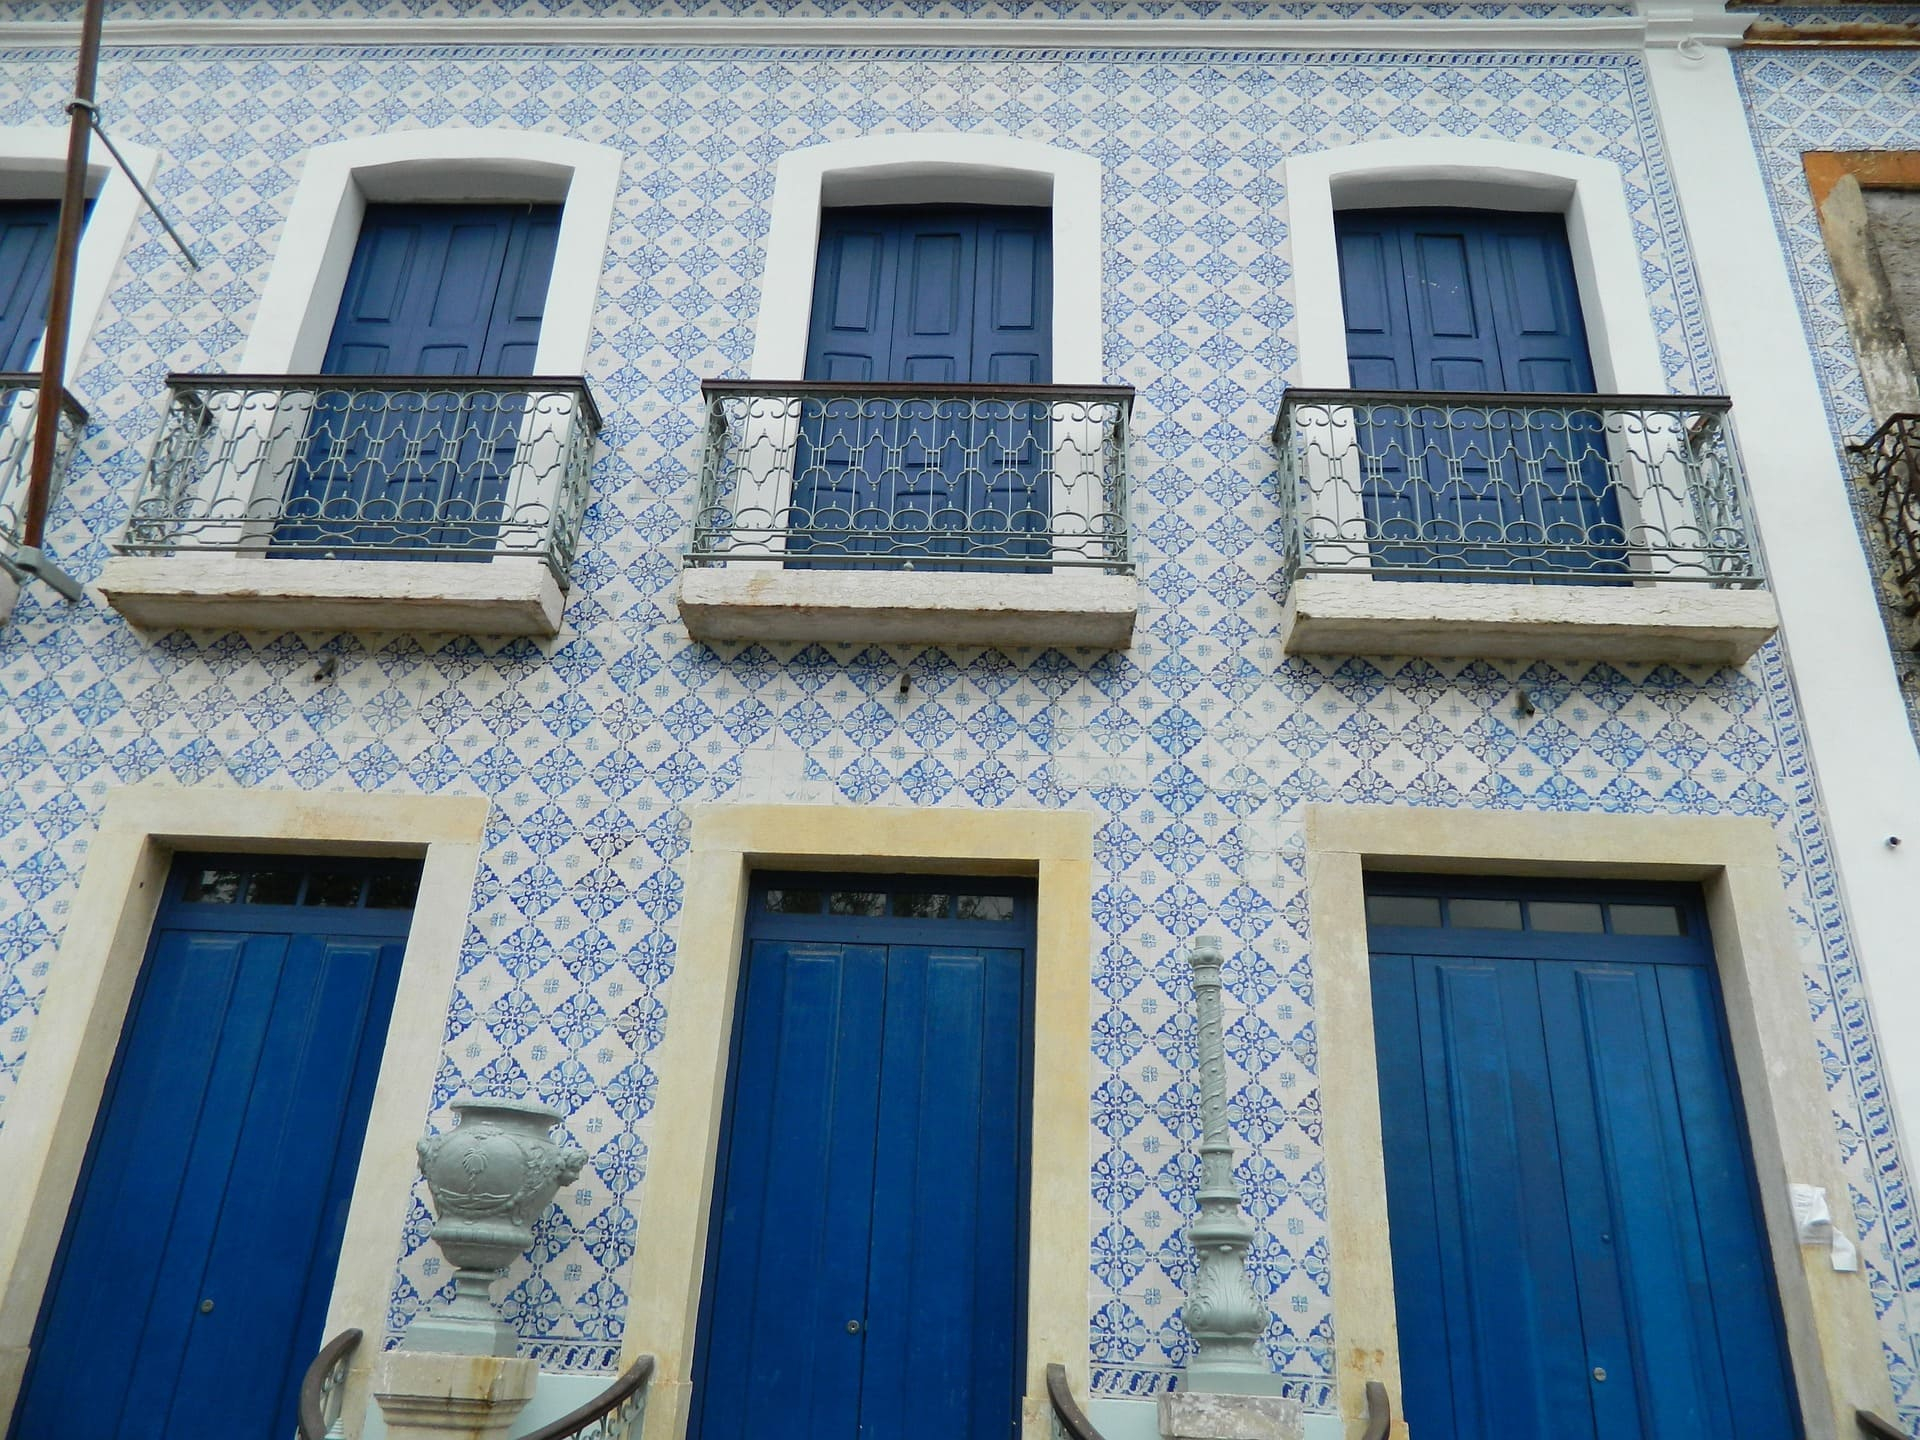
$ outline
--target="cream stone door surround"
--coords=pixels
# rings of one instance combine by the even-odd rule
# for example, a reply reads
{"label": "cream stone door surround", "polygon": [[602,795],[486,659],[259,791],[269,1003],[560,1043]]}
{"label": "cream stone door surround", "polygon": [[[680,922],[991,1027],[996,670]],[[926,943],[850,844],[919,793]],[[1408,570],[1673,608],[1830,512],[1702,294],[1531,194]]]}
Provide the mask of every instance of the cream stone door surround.
{"label": "cream stone door surround", "polygon": [[660,1077],[640,1206],[622,1365],[647,1352],[657,1358],[645,1415],[645,1440],[681,1440],[687,1431],[701,1293],[751,871],[758,869],[1035,876],[1037,886],[1024,1418],[1025,1440],[1045,1440],[1051,1431],[1044,1376],[1048,1362],[1064,1363],[1077,1390],[1084,1394],[1088,1363],[1089,1236],[1092,817],[1086,812],[832,806],[718,804],[694,807],[676,966],[667,996],[666,1034],[652,1066]]}
{"label": "cream stone door surround", "polygon": [[356,1327],[374,1339],[360,1350],[344,1413],[357,1419],[364,1407],[365,1378],[378,1357],[407,1208],[418,1171],[414,1147],[430,1111],[446,1016],[490,804],[484,797],[317,794],[212,786],[140,785],[110,791],[29,1042],[24,1069],[0,1127],[0,1431],[17,1401],[34,1328],[173,856],[195,850],[420,857],[423,869],[326,1318],[325,1335]]}
{"label": "cream stone door surround", "polygon": [[1380,1379],[1401,1410],[1399,1362],[1363,886],[1368,870],[1691,881],[1703,889],[1806,1440],[1841,1440],[1854,1434],[1855,1407],[1890,1413],[1891,1395],[1866,1272],[1836,1273],[1825,1246],[1801,1248],[1796,1239],[1788,1185],[1811,1184],[1845,1197],[1831,1109],[1809,1026],[1800,956],[1783,896],[1774,833],[1761,819],[1506,813],[1314,804],[1306,810],[1307,873],[1321,1044],[1320,1089],[1325,1128],[1337,1383],[1341,1415],[1354,1436],[1365,1420],[1364,1384]]}

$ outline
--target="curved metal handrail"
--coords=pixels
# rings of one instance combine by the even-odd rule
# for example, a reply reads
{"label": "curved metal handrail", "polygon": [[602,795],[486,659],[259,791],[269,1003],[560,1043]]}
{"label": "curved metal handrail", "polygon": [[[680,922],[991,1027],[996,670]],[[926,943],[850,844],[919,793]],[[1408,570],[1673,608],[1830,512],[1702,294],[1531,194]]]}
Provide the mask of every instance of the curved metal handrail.
{"label": "curved metal handrail", "polygon": [[1066,1436],[1070,1440],[1105,1440],[1089,1420],[1073,1395],[1069,1386],[1064,1365],[1054,1362],[1046,1366],[1046,1389],[1056,1423],[1057,1433]]}
{"label": "curved metal handrail", "polygon": [[1362,1440],[1387,1440],[1391,1429],[1392,1410],[1386,1387],[1380,1381],[1367,1381],[1365,1387],[1367,1421]]}
{"label": "curved metal handrail", "polygon": [[1873,1440],[1912,1440],[1905,1431],[1876,1413],[1862,1409],[1856,1409],[1856,1422],[1861,1433]]}
{"label": "curved metal handrail", "polygon": [[324,1440],[339,1417],[348,1361],[364,1336],[360,1329],[354,1328],[341,1332],[325,1345],[308,1367],[303,1377],[297,1403],[297,1425],[299,1440]]}
{"label": "curved metal handrail", "polygon": [[[614,1440],[617,1434],[623,1439],[634,1432],[630,1422],[637,1417],[643,1390],[654,1371],[655,1361],[653,1355],[641,1355],[601,1394],[557,1420],[526,1436],[524,1440],[599,1440]],[[607,1428],[608,1422],[629,1421],[628,1430],[623,1433]]]}

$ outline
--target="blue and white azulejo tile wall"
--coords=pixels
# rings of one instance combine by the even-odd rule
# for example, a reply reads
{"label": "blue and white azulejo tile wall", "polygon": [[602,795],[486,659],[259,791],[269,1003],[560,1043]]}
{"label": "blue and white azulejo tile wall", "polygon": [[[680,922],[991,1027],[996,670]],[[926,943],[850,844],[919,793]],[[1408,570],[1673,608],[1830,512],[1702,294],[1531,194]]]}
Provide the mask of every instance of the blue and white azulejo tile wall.
{"label": "blue and white azulejo tile wall", "polygon": [[[96,574],[145,462],[167,370],[236,367],[306,150],[327,140],[420,126],[497,126],[567,133],[621,149],[626,163],[587,370],[609,418],[564,633],[551,645],[329,635],[178,634],[147,641],[95,603],[69,609],[30,590],[0,646],[0,1097],[18,1076],[98,810],[109,787],[158,780],[243,787],[485,794],[495,805],[440,1065],[440,1099],[468,1088],[539,1095],[557,1104],[592,1160],[501,1289],[509,1315],[549,1366],[608,1366],[620,1339],[657,1082],[650,1060],[671,1018],[687,805],[713,800],[1082,808],[1096,817],[1094,1090],[1089,1102],[1090,1346],[1099,1390],[1151,1394],[1188,1358],[1177,1310],[1194,1262],[1180,1235],[1195,1189],[1197,1094],[1183,943],[1203,928],[1230,935],[1230,1087],[1275,1365],[1313,1409],[1330,1407],[1333,1345],[1301,806],[1319,800],[1560,811],[1763,815],[1773,822],[1802,942],[1809,1008],[1901,1385],[1912,1363],[1897,1296],[1920,1281],[1920,1253],[1782,660],[1771,648],[1745,670],[1288,659],[1280,653],[1276,463],[1267,435],[1294,358],[1291,295],[1335,278],[1292,273],[1281,161],[1297,151],[1402,135],[1494,137],[1602,156],[1621,168],[1670,380],[1682,392],[1715,389],[1713,365],[1643,75],[1631,56],[917,50],[308,49],[110,50],[102,87],[114,133],[164,153],[159,189],[210,262],[193,275],[146,221],[77,376],[95,415],[48,544],[79,575]],[[1134,515],[1146,599],[1136,646],[1124,654],[693,645],[678,624],[670,594],[691,511],[701,377],[744,373],[753,342],[774,163],[789,149],[863,134],[928,130],[1009,133],[1095,155],[1104,173],[1106,373],[1137,388]],[[55,124],[67,90],[70,52],[0,51],[0,125]],[[445,1284],[418,1196],[389,1312],[396,1331]],[[340,657],[336,684],[310,683],[314,650]],[[1539,713],[1515,713],[1520,682]]]}

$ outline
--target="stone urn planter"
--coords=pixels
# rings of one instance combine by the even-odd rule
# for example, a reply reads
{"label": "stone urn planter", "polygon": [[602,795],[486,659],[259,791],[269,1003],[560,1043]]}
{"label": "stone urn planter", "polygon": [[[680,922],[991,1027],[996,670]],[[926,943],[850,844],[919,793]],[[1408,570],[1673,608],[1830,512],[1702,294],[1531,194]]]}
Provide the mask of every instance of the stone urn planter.
{"label": "stone urn planter", "polygon": [[576,1179],[586,1159],[584,1151],[555,1143],[548,1133],[561,1117],[558,1112],[538,1102],[468,1097],[451,1102],[459,1123],[447,1133],[423,1138],[418,1145],[420,1169],[429,1186],[437,1218],[430,1237],[455,1268],[453,1301],[411,1323],[401,1348],[439,1353],[510,1356],[516,1352],[517,1336],[494,1309],[489,1290],[497,1275],[532,1245],[532,1223],[551,1202],[558,1188]]}

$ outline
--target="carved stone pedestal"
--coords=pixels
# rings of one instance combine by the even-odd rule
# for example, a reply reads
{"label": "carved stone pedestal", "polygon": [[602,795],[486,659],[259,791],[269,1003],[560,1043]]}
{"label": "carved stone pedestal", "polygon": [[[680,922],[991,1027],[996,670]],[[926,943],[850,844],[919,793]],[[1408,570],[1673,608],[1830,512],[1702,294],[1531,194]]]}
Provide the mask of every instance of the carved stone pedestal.
{"label": "carved stone pedestal", "polygon": [[1240,1395],[1181,1391],[1162,1394],[1159,1399],[1159,1429],[1163,1440],[1301,1440],[1305,1430],[1300,1402],[1276,1395]]}
{"label": "carved stone pedestal", "polygon": [[422,1351],[393,1350],[380,1357],[373,1378],[373,1393],[390,1435],[405,1440],[506,1440],[515,1419],[533,1396],[538,1379],[538,1364],[532,1359],[498,1356],[442,1354]]}

